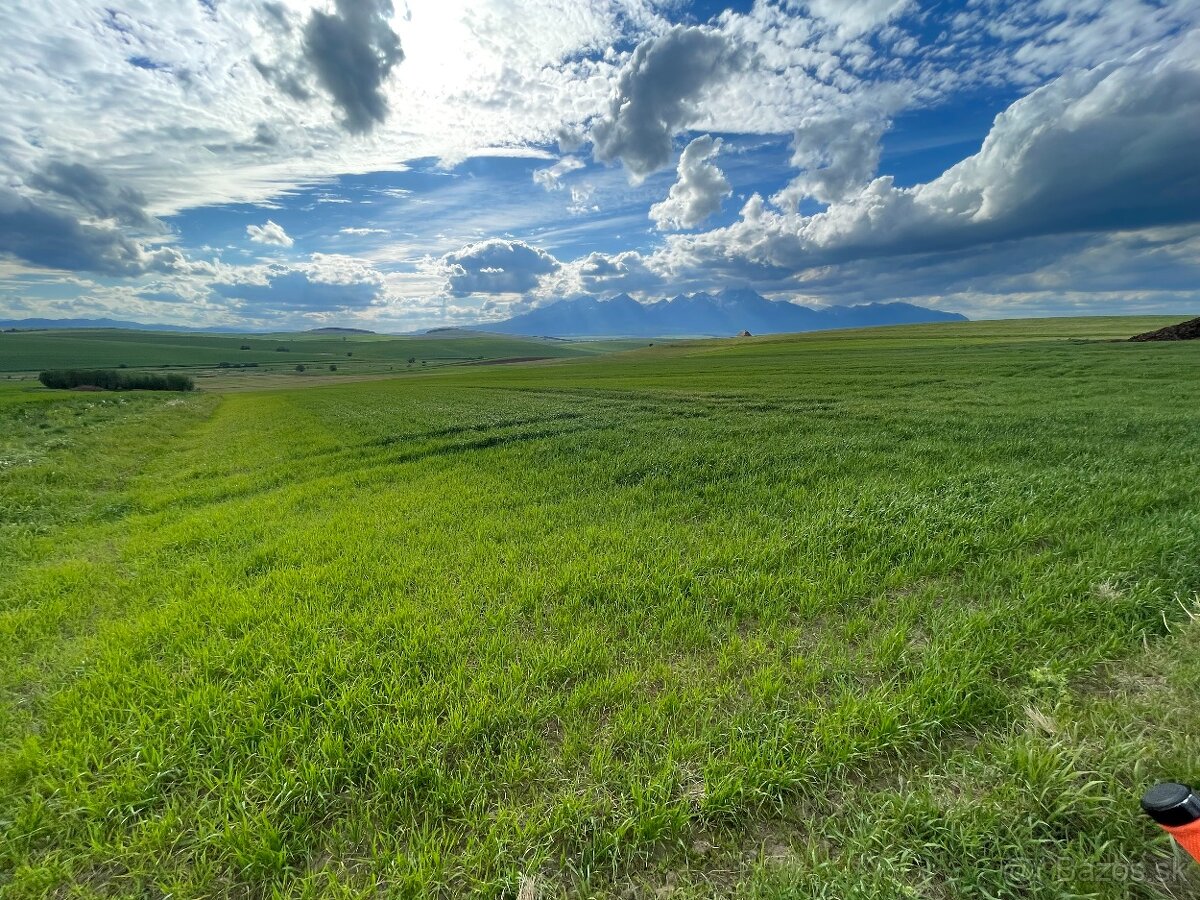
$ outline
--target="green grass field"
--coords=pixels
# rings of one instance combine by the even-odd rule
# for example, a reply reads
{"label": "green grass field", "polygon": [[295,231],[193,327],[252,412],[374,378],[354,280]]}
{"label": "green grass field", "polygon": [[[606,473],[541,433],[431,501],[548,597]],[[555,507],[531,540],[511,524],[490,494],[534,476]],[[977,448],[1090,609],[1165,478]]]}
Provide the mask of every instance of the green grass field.
{"label": "green grass field", "polygon": [[1200,881],[1136,807],[1141,790],[1155,779],[1200,780],[1200,625],[1192,625],[1200,582],[1200,345],[1111,342],[1168,320],[1080,319],[946,325],[677,344],[530,366],[461,367],[391,379],[269,392],[81,395],[0,382],[0,896],[8,897],[443,897],[1098,898],[1195,897]]}
{"label": "green grass field", "polygon": [[[566,358],[645,346],[646,342],[613,340],[567,341],[466,332],[450,332],[425,336],[297,334],[262,335],[178,333],[105,329],[0,332],[0,375],[34,374],[47,368],[78,368],[185,369],[203,379],[220,376],[218,387],[240,386],[249,376],[293,375],[296,365],[304,365],[310,378],[319,373],[328,374],[332,364],[342,376],[407,371],[412,360],[412,369],[468,364],[484,360],[532,357]],[[231,380],[232,372],[217,368],[222,364],[256,363],[254,370],[236,370],[237,380]],[[214,383],[202,380],[201,387],[212,387]]]}

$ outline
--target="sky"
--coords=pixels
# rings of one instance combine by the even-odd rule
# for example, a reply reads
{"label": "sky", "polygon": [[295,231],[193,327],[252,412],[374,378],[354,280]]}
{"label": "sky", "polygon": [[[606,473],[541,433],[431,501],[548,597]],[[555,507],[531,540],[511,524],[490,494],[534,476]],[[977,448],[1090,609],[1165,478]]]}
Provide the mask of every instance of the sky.
{"label": "sky", "polygon": [[44,0],[0,10],[0,318],[108,318],[180,325],[274,329],[342,326],[394,332],[495,321],[560,299],[628,293],[640,301],[737,286],[813,306],[900,300],[977,317],[1200,312],[1200,0],[777,0],[724,6],[675,0],[307,0]]}

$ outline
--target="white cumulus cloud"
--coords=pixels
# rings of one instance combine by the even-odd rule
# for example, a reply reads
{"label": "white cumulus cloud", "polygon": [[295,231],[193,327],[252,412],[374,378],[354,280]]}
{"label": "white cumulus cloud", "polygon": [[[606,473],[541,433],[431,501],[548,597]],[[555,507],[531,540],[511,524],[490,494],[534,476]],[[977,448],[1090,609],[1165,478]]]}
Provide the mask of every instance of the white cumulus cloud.
{"label": "white cumulus cloud", "polygon": [[269,219],[263,226],[247,225],[246,232],[251,242],[286,247],[293,247],[294,241],[281,226]]}
{"label": "white cumulus cloud", "polygon": [[517,293],[525,293],[535,289],[543,277],[559,269],[560,263],[549,253],[519,240],[490,239],[470,244],[444,256],[440,262],[440,270],[445,278],[447,291],[453,295]]}
{"label": "white cumulus cloud", "polygon": [[690,142],[681,154],[677,169],[678,179],[672,186],[666,199],[650,207],[649,216],[660,230],[696,228],[721,208],[722,200],[731,194],[731,185],[714,162],[723,142],[706,134]]}
{"label": "white cumulus cloud", "polygon": [[810,197],[822,203],[830,203],[844,200],[865,186],[875,175],[881,152],[880,140],[886,127],[884,121],[870,115],[836,114],[834,115],[806,117],[794,131],[792,164],[804,171],[772,198],[774,203],[794,210],[801,200]]}

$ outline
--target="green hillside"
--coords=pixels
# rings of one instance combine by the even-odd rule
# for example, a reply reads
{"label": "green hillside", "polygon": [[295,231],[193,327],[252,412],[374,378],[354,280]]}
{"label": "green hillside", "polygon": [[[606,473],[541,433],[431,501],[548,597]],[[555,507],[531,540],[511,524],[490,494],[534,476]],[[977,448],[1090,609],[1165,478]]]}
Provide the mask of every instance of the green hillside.
{"label": "green hillside", "polygon": [[[464,367],[392,379],[273,392],[80,395],[0,382],[0,754],[0,895],[230,897],[234,896],[936,898],[1185,897],[1200,885],[1135,805],[1151,780],[1200,778],[1200,666],[1193,651],[1200,572],[1200,345],[1115,343],[1166,319],[1081,319],[944,325],[678,344],[528,366]],[[20,366],[165,363],[163,338],[17,335]],[[410,355],[402,339],[289,339],[294,362],[341,350],[383,361]],[[445,354],[580,355],[573,345],[467,337],[441,345]],[[178,358],[206,366],[235,352],[243,337],[179,337]],[[250,358],[272,358],[277,339],[254,337]]]}
{"label": "green hillside", "polygon": [[336,364],[342,372],[380,371],[388,365],[403,366],[410,357],[430,365],[457,364],[478,360],[514,357],[570,357],[632,346],[629,342],[571,342],[465,332],[425,336],[294,334],[264,335],[203,334],[102,329],[0,332],[0,372],[26,372],[49,368],[89,368],[125,366],[133,368],[214,368],[222,362],[236,364],[257,363],[259,368],[291,368],[296,365],[325,366]]}

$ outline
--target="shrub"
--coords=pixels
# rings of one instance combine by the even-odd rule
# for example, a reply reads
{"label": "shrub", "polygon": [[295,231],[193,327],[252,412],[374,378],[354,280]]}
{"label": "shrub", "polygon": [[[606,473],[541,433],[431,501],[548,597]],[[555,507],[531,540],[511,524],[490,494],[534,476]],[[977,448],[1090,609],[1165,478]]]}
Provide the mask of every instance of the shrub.
{"label": "shrub", "polygon": [[275,348],[275,352],[290,352],[290,347],[280,346]]}
{"label": "shrub", "polygon": [[70,369],[42,371],[39,375],[39,381],[48,388],[63,389],[89,387],[105,390],[192,391],[195,383],[191,377],[181,374],[132,373],[114,370],[90,370]]}
{"label": "shrub", "polygon": [[296,372],[300,373],[305,372],[306,368],[304,364],[298,364],[295,368]]}
{"label": "shrub", "polygon": [[336,372],[337,370],[337,366],[332,364],[328,367],[331,372]]}
{"label": "shrub", "polygon": [[251,350],[251,346],[247,344],[243,344],[240,346],[240,350],[245,351]]}

